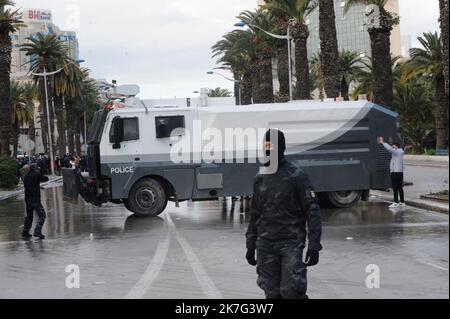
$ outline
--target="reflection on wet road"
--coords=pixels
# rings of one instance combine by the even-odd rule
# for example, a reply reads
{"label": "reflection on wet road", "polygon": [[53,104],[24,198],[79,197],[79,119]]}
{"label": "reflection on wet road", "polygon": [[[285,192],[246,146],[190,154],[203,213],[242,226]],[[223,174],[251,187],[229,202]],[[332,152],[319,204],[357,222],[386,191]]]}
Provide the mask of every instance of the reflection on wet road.
{"label": "reflection on wet road", "polygon": [[[248,203],[224,201],[181,204],[181,209],[169,204],[165,214],[157,218],[136,218],[123,207],[114,205],[96,208],[79,201],[77,205],[63,201],[61,188],[51,188],[43,192],[43,201],[48,217],[44,230],[47,241],[24,241],[20,236],[24,213],[23,197],[0,204],[0,298],[264,298],[263,293],[256,285],[255,269],[247,265],[245,259],[245,233],[249,216],[246,210]],[[309,268],[309,293],[312,298],[449,298],[449,216],[413,209],[395,212],[388,210],[386,203],[374,201],[351,209],[323,209],[324,230],[323,239],[324,249],[319,267]],[[66,289],[66,267],[72,263],[80,267],[81,289]],[[381,289],[366,288],[367,265],[379,265]]]}

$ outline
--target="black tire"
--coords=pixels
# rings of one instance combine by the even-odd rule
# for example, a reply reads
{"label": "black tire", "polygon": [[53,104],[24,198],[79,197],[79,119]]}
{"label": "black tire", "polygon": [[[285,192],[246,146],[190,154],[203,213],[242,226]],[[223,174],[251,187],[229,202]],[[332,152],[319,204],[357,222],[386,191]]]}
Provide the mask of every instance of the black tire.
{"label": "black tire", "polygon": [[123,204],[128,211],[132,212],[132,211],[127,199],[123,199],[122,202],[123,200]]}
{"label": "black tire", "polygon": [[141,181],[134,185],[131,190],[129,196],[127,200],[127,208],[138,216],[147,217],[155,217],[161,214],[165,209],[167,205],[168,201],[168,197],[164,188],[158,181],[154,179],[149,178]]}
{"label": "black tire", "polygon": [[327,193],[327,196],[329,201],[334,207],[341,208],[348,208],[352,207],[358,203],[361,199],[362,195],[362,191],[343,191],[341,192],[331,192]]}

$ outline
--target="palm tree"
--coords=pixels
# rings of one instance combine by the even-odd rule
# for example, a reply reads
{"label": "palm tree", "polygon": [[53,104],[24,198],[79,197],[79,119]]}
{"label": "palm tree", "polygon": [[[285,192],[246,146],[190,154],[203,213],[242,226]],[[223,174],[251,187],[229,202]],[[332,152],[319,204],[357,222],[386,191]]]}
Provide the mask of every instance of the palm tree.
{"label": "palm tree", "polygon": [[83,80],[80,84],[80,90],[77,91],[75,96],[67,97],[66,101],[67,114],[66,119],[67,135],[68,141],[67,141],[69,153],[74,154],[81,154],[81,135],[86,143],[87,138],[84,134],[84,117],[86,114],[86,122],[89,123],[96,111],[100,108],[101,102],[100,100],[96,82],[89,77],[89,70],[82,67],[81,71],[83,76]]}
{"label": "palm tree", "polygon": [[217,88],[208,90],[208,96],[211,97],[230,97],[232,93],[226,89],[225,89],[218,87]]}
{"label": "palm tree", "polygon": [[352,82],[357,82],[357,76],[364,72],[363,68],[367,66],[364,59],[361,55],[356,52],[352,52],[347,50],[342,50],[339,56],[339,71],[341,75],[339,92],[341,93],[338,95],[343,97],[345,101],[349,101],[349,88]]}
{"label": "palm tree", "polygon": [[[57,70],[57,67],[64,63],[61,61],[67,61],[67,51],[62,41],[55,35],[51,34],[45,35],[41,33],[37,33],[36,35],[27,39],[29,43],[22,45],[21,51],[26,52],[26,55],[31,57],[30,62],[30,72],[37,73],[42,73],[44,69],[48,72]],[[42,133],[42,137],[45,153],[49,154],[48,139],[48,134],[53,134],[53,130],[54,126],[50,124],[51,132],[47,132],[48,125],[47,118],[47,111],[45,97],[45,92],[44,79],[35,75],[34,80],[39,86],[41,100],[40,103],[40,108],[44,111],[40,118]],[[49,114],[51,123],[53,123],[53,113]]]}
{"label": "palm tree", "polygon": [[391,64],[391,59],[390,40],[391,32],[395,25],[399,24],[399,17],[388,11],[385,8],[389,0],[346,0],[344,12],[348,12],[351,6],[358,4],[372,5],[376,6],[379,11],[379,25],[369,26],[368,31],[370,36],[371,48],[371,56],[373,63],[373,102],[387,107],[391,107],[393,102],[393,78]]}
{"label": "palm tree", "polygon": [[10,152],[9,148],[11,127],[10,116],[11,112],[10,97],[10,79],[12,43],[10,34],[15,32],[21,25],[21,21],[16,18],[17,11],[6,8],[9,6],[13,6],[15,4],[10,0],[0,0],[0,156],[3,155],[9,156]]}
{"label": "palm tree", "polygon": [[260,9],[255,11],[243,11],[237,18],[244,22],[249,27],[251,32],[247,33],[248,39],[253,47],[251,50],[250,58],[251,64],[251,72],[253,77],[252,86],[254,94],[253,95],[253,103],[274,103],[274,98],[272,61],[276,52],[277,42],[276,40],[261,30],[265,30],[270,32],[275,30],[276,26],[276,20],[274,16]]}
{"label": "palm tree", "polygon": [[53,93],[55,106],[55,110],[57,122],[58,138],[58,152],[60,156],[66,153],[67,149],[66,126],[66,110],[68,110],[68,105],[64,102],[70,97],[79,96],[83,79],[83,74],[78,66],[70,58],[66,57],[56,67],[57,69],[62,68],[63,70],[55,75],[54,78]]}
{"label": "palm tree", "polygon": [[411,148],[414,153],[422,155],[425,149],[434,148],[436,132],[433,117],[434,102],[433,84],[431,80],[420,76],[414,76],[407,81],[397,82],[394,86],[394,99],[393,110],[401,114],[399,119],[401,126],[402,136],[404,137],[406,146]]}
{"label": "palm tree", "polygon": [[[227,70],[232,72],[235,79],[240,81],[241,95],[241,105],[248,105],[252,103],[252,80],[250,66],[250,59],[249,52],[251,47],[251,43],[242,40],[247,38],[247,33],[243,31],[237,30],[223,35],[223,39],[219,41],[212,47],[213,57],[218,59],[217,63],[221,66],[217,68],[220,69]],[[236,81],[234,89],[235,93],[236,105],[239,104],[239,83]]]}
{"label": "palm tree", "polygon": [[[30,110],[31,116],[28,124],[29,128],[28,133],[28,139],[36,143],[35,117],[35,103],[40,100],[39,91],[38,87],[33,83],[28,82],[23,85],[23,93],[27,106]],[[31,150],[31,155],[34,155],[35,150]]]}
{"label": "palm tree", "polygon": [[[356,74],[357,84],[352,93],[352,98],[357,101],[360,95],[366,95],[368,101],[374,101],[374,71],[373,62],[371,58],[366,62],[364,62],[364,67],[357,71]],[[398,56],[391,58],[391,72],[393,80],[394,85],[401,81],[402,71],[401,57]]]}
{"label": "palm tree", "polygon": [[310,12],[317,6],[317,2],[313,0],[267,0],[263,8],[267,9],[275,15],[283,15],[295,21],[293,25],[292,35],[295,42],[295,65],[297,82],[296,85],[296,99],[311,99],[310,88],[310,77],[308,57],[307,46],[307,40],[309,36],[309,31],[305,19]]}
{"label": "palm tree", "polygon": [[449,94],[449,0],[439,0],[440,6],[440,19],[441,33],[443,45],[443,52],[444,70],[444,74],[446,86],[446,91],[447,97]]}
{"label": "palm tree", "polygon": [[19,132],[20,127],[23,126],[29,122],[32,115],[30,106],[26,99],[24,92],[24,87],[18,82],[11,82],[10,87],[11,115],[10,113],[12,126],[13,128],[12,132],[13,140],[13,155],[16,159],[17,155]]}
{"label": "palm tree", "polygon": [[326,93],[329,98],[334,98],[338,97],[341,90],[341,78],[339,64],[339,50],[337,38],[336,24],[335,19],[336,19],[334,7],[334,1],[328,0],[319,0],[319,30],[321,53],[321,64],[324,81],[324,88]]}
{"label": "palm tree", "polygon": [[445,92],[445,84],[443,56],[443,51],[441,39],[437,32],[433,33],[424,33],[423,36],[418,38],[423,48],[414,48],[410,50],[411,59],[404,65],[404,69],[403,80],[407,80],[416,75],[420,75],[432,78],[434,83],[436,106],[435,116],[437,141],[435,146],[438,150],[447,148],[448,146],[447,136],[448,126],[448,98]]}

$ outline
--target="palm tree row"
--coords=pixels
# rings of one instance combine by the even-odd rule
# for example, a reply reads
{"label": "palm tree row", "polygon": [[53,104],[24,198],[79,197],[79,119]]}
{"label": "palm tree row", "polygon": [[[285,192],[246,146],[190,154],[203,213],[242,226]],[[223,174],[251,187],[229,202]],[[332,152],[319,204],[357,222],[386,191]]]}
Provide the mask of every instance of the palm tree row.
{"label": "palm tree row", "polygon": [[10,89],[10,81],[11,59],[12,43],[10,34],[16,31],[21,24],[21,21],[16,18],[17,11],[8,8],[14,4],[11,0],[0,0],[0,155],[9,155],[10,135],[12,128],[11,120],[10,116],[11,112]]}
{"label": "palm tree row", "polygon": [[[213,46],[213,54],[221,68],[230,70],[241,85],[244,104],[259,103],[270,103],[274,102],[273,89],[272,64],[270,60],[276,59],[278,64],[279,96],[276,100],[286,101],[290,86],[288,64],[287,41],[273,39],[261,30],[285,36],[289,25],[295,46],[295,99],[310,99],[313,91],[317,89],[321,98],[331,98],[342,97],[345,101],[364,95],[373,102],[389,108],[396,108],[397,91],[399,83],[403,85],[417,76],[427,76],[433,79],[434,95],[433,107],[435,123],[436,145],[437,149],[445,149],[448,145],[448,108],[445,104],[448,100],[448,33],[441,40],[437,34],[425,34],[421,42],[424,49],[415,49],[411,51],[412,60],[402,65],[399,57],[391,57],[390,38],[392,30],[399,22],[399,16],[387,10],[388,0],[346,0],[344,7],[345,14],[355,5],[370,5],[373,10],[373,23],[367,25],[371,46],[370,58],[363,58],[359,53],[344,51],[339,53],[339,49],[336,32],[335,1],[323,0],[267,0],[261,8],[253,12],[245,11],[237,17],[248,26],[247,30],[235,30],[224,35],[223,39]],[[319,21],[320,51],[308,62],[307,45],[309,30],[306,22],[309,14],[318,8],[319,12]],[[441,0],[441,27],[448,31],[448,18],[448,0]],[[423,88],[422,82],[417,81],[413,83]]]}
{"label": "palm tree row", "polygon": [[[22,84],[15,82],[10,83],[11,55],[11,39],[10,35],[23,25],[20,21],[16,19],[17,11],[8,8],[15,4],[9,0],[0,0],[0,155],[8,155],[12,136],[14,155],[17,155],[17,139],[18,128],[23,125],[28,124],[29,128],[29,138],[35,142],[34,101],[38,101],[41,115],[39,119],[41,124],[42,138],[45,153],[49,154],[49,136],[55,137],[54,127],[56,122],[57,140],[52,138],[55,147],[60,155],[64,155],[67,151],[81,153],[80,135],[84,135],[83,122],[91,118],[94,110],[98,109],[100,103],[96,83],[89,78],[89,71],[81,68],[69,55],[67,48],[57,35],[38,33],[27,39],[28,43],[20,47],[30,58],[29,62],[31,79],[35,84]],[[38,73],[57,71],[61,71],[47,77],[47,84]],[[50,109],[48,115],[47,113],[45,89],[47,85],[48,90]],[[47,124],[50,117],[50,126]],[[82,136],[85,141],[86,136]]]}

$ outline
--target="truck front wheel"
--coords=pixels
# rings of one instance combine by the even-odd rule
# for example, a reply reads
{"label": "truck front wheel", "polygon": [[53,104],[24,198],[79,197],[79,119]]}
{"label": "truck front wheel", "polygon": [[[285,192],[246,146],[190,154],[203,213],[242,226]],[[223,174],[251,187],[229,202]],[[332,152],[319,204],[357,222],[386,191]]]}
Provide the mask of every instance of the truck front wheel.
{"label": "truck front wheel", "polygon": [[164,188],[157,180],[149,178],[141,181],[134,185],[130,192],[129,197],[127,201],[127,206],[129,206],[129,210],[136,214],[138,216],[150,217],[154,217],[160,215],[164,211],[166,207],[168,202],[168,198],[166,192]]}
{"label": "truck front wheel", "polygon": [[331,192],[327,193],[329,202],[334,206],[338,208],[348,208],[353,206],[357,204],[361,199],[362,195],[362,191],[343,191],[339,192]]}

